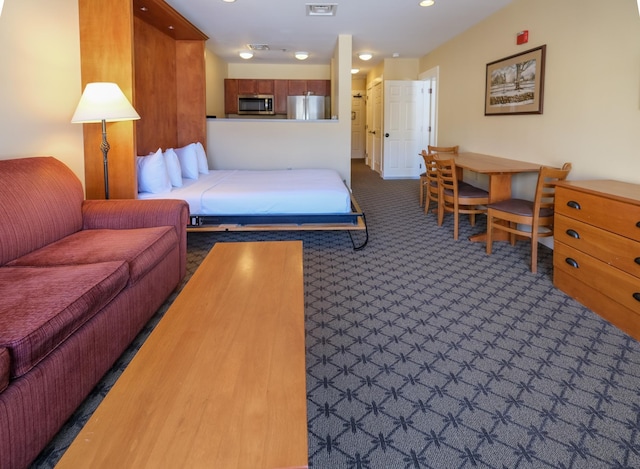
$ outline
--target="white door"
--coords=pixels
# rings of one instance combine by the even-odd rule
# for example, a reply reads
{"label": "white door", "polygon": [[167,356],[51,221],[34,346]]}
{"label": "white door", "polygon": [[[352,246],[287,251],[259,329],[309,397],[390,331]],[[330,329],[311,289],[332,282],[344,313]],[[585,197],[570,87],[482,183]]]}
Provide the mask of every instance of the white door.
{"label": "white door", "polygon": [[423,148],[424,96],[424,81],[406,81],[386,80],[384,88],[384,140],[382,172],[383,178],[418,178],[420,173],[420,166],[422,159],[419,155]]}
{"label": "white door", "polygon": [[369,86],[367,89],[366,100],[367,104],[366,109],[366,138],[365,150],[366,156],[366,164],[373,170],[373,135],[371,131],[373,128],[373,86]]}
{"label": "white door", "polygon": [[383,169],[382,152],[382,123],[383,107],[382,82],[376,82],[373,87],[372,98],[373,96],[372,111],[372,127],[369,131],[371,135],[373,164],[372,169],[382,174]]}
{"label": "white door", "polygon": [[363,91],[355,91],[352,96],[351,117],[351,159],[361,159],[365,157],[365,125],[366,109],[364,93]]}

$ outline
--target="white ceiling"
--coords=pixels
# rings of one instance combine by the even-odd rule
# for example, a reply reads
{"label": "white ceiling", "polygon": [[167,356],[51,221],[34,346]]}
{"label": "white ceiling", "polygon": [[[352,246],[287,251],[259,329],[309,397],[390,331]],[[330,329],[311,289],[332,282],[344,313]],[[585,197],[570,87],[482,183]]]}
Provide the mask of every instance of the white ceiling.
{"label": "white ceiling", "polygon": [[[235,63],[244,62],[237,54],[249,44],[269,44],[270,51],[257,51],[251,61],[263,64],[301,63],[293,57],[295,51],[307,51],[310,55],[305,64],[329,64],[339,35],[347,34],[353,37],[353,55],[352,66],[361,70],[360,77],[382,60],[397,54],[402,58],[419,58],[509,4],[514,0],[435,0],[435,6],[419,7],[419,0],[332,0],[327,2],[308,0],[238,0],[232,4],[218,0],[165,0],[210,38],[206,46],[226,62]],[[335,3],[337,7],[335,17],[307,16],[307,3],[324,5]],[[371,52],[374,58],[366,63],[356,56],[363,51]]]}

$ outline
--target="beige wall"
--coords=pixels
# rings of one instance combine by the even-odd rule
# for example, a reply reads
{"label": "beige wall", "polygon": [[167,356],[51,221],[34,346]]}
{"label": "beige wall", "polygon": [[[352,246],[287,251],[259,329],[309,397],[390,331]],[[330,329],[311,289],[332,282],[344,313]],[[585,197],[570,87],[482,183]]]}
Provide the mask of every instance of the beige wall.
{"label": "beige wall", "polygon": [[[0,159],[46,155],[54,156],[63,161],[84,181],[84,167],[82,125],[71,124],[70,121],[81,94],[80,59],[77,0],[10,0],[5,2],[0,21],[0,44],[2,67],[0,75]],[[100,149],[96,148],[96,157],[101,158]]]}
{"label": "beige wall", "polygon": [[205,53],[206,81],[206,114],[211,116],[224,117],[224,79],[227,78],[227,64],[212,52],[207,49]]}
{"label": "beige wall", "polygon": [[399,58],[384,59],[384,80],[417,80],[418,77],[419,59]]}
{"label": "beige wall", "polygon": [[[560,165],[567,160],[573,163],[572,179],[609,178],[640,184],[640,20],[635,0],[600,1],[596,0],[516,0],[501,11],[421,59],[420,72],[439,66],[439,92],[438,99],[439,119],[438,144],[460,144],[462,151],[474,151],[552,165]],[[542,45],[547,45],[544,111],[543,115],[484,116],[485,69],[487,63]],[[521,46],[515,44],[517,31],[529,29],[529,43]]]}

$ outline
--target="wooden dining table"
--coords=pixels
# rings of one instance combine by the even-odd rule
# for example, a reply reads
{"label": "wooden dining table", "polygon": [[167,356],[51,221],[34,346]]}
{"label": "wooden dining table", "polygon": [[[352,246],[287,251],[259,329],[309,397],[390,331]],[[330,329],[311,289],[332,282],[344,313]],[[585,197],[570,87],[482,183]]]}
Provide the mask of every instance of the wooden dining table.
{"label": "wooden dining table", "polygon": [[464,152],[458,154],[455,158],[456,167],[478,173],[488,175],[489,179],[489,202],[492,203],[510,198],[511,197],[512,177],[514,174],[525,173],[537,173],[542,165],[533,163],[471,152]]}
{"label": "wooden dining table", "polygon": [[[512,177],[514,174],[527,173],[538,173],[542,164],[533,163],[471,152],[463,152],[454,157],[457,170],[459,171],[458,178],[462,179],[462,173],[464,169],[477,173],[487,175],[489,179],[489,204],[510,198],[512,189]],[[486,241],[486,232],[468,238],[472,241],[482,242]],[[502,234],[506,235],[506,232],[498,231],[496,234],[496,240],[500,240]]]}

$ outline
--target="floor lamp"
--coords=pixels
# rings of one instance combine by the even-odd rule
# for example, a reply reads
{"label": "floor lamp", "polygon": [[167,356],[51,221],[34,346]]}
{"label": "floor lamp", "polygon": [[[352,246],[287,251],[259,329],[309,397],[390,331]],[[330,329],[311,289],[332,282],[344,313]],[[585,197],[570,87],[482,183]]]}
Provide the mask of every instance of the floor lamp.
{"label": "floor lamp", "polygon": [[107,138],[106,129],[106,122],[111,122],[140,119],[141,118],[116,83],[95,82],[87,84],[76,109],[71,121],[73,123],[94,123],[101,122],[102,126],[102,142],[100,147],[102,152],[103,158],[105,193],[105,199],[109,199],[108,164],[108,152],[110,148]]}

